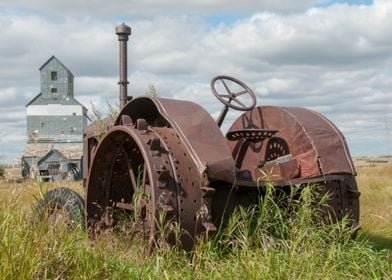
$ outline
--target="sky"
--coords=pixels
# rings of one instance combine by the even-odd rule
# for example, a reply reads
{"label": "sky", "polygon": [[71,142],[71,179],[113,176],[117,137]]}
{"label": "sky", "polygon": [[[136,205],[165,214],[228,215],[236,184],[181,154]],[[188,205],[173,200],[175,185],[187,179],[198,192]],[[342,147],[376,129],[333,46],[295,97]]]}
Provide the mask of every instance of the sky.
{"label": "sky", "polygon": [[[129,94],[135,97],[144,94],[150,85],[154,85],[160,97],[183,99],[197,102],[216,118],[223,105],[210,93],[209,82],[215,75],[226,74],[242,80],[255,91],[258,105],[299,106],[320,112],[332,121],[344,134],[353,156],[392,154],[392,0],[218,0],[214,1],[202,0],[113,0],[66,1],[40,0],[0,0],[0,163],[14,163],[18,161],[26,143],[26,126],[25,105],[40,92],[39,67],[53,54],[70,69],[75,77],[75,97],[91,111],[92,104],[104,113],[110,104],[118,104],[118,42],[114,31],[116,25],[124,22],[133,28],[129,43]],[[238,112],[230,111],[224,125],[224,131],[238,116]]]}

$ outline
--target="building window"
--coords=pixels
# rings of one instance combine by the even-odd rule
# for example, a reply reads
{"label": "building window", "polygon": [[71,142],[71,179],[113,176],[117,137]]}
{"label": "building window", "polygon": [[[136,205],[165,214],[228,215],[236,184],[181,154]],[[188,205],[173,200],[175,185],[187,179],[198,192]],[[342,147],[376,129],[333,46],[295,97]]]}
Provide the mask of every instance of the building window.
{"label": "building window", "polygon": [[52,81],[56,81],[57,79],[57,71],[52,71],[51,74],[51,79]]}
{"label": "building window", "polygon": [[51,92],[53,93],[57,93],[57,88],[51,88]]}

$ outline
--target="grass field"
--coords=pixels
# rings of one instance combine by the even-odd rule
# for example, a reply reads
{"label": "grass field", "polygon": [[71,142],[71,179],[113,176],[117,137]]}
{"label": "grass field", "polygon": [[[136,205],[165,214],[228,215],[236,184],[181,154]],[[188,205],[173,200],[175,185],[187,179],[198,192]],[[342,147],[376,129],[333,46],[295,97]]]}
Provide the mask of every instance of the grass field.
{"label": "grass field", "polygon": [[[375,166],[359,167],[357,179],[361,193],[361,219],[362,229],[356,241],[350,238],[351,232],[344,226],[344,222],[336,225],[322,225],[314,222],[317,213],[310,205],[312,200],[305,197],[304,202],[294,205],[295,211],[287,211],[278,207],[267,198],[261,204],[259,209],[238,212],[231,220],[228,227],[208,239],[201,239],[193,253],[186,253],[174,248],[166,247],[155,251],[151,257],[146,257],[139,239],[135,237],[125,228],[101,236],[100,240],[92,242],[82,229],[69,230],[62,227],[51,228],[34,218],[33,211],[36,200],[40,195],[40,188],[45,190],[57,186],[52,184],[40,185],[33,181],[27,181],[21,184],[9,184],[5,180],[0,183],[0,279],[7,279],[392,279],[392,166]],[[82,192],[81,183],[66,183],[72,189]]]}
{"label": "grass field", "polygon": [[380,249],[384,248],[392,250],[392,168],[391,164],[386,166],[378,166],[358,167],[357,170],[358,174],[357,179],[361,193],[360,201],[361,205],[361,221],[363,232],[369,239],[375,247]]}

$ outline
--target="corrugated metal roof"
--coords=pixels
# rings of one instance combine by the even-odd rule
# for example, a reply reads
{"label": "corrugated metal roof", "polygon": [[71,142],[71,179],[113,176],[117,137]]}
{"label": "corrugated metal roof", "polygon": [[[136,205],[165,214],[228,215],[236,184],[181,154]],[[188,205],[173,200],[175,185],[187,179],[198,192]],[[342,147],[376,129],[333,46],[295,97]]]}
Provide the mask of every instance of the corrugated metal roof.
{"label": "corrugated metal roof", "polygon": [[70,70],[59,60],[53,55],[39,68],[40,72],[50,61],[54,59],[63,67],[73,76],[74,76]]}
{"label": "corrugated metal roof", "polygon": [[83,143],[28,143],[26,146],[22,156],[25,157],[43,157],[48,154],[52,150],[56,150],[69,159],[80,159],[83,154]]}
{"label": "corrugated metal roof", "polygon": [[31,105],[45,105],[52,104],[71,105],[79,105],[83,107],[83,109],[88,110],[84,106],[73,97],[58,98],[52,97],[51,98],[45,97],[42,96],[42,93],[40,93],[30,101],[26,106],[27,107]]}

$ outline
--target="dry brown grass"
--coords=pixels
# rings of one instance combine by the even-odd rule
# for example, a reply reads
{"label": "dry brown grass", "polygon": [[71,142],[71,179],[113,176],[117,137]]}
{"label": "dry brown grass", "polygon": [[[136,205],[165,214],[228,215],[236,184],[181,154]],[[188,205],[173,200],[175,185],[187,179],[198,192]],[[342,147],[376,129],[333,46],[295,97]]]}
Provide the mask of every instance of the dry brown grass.
{"label": "dry brown grass", "polygon": [[21,175],[21,171],[20,167],[8,167],[6,168],[5,169],[5,178],[19,178]]}
{"label": "dry brown grass", "polygon": [[359,167],[357,169],[358,175],[357,180],[361,194],[360,200],[361,206],[361,218],[360,218],[363,230],[378,247],[384,247],[392,249],[392,165],[385,165],[381,166],[373,165],[375,166]]}
{"label": "dry brown grass", "polygon": [[10,183],[7,178],[0,181],[0,200],[11,200],[17,197],[19,202],[21,202],[20,208],[30,208],[34,207],[37,199],[41,197],[42,193],[45,193],[46,191],[56,187],[64,186],[73,189],[83,195],[83,190],[81,182],[66,182],[44,183],[39,183],[34,180],[25,180],[21,183]]}

